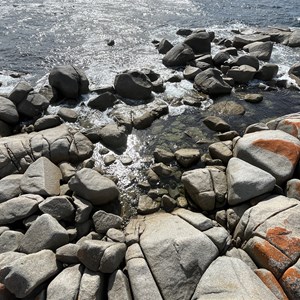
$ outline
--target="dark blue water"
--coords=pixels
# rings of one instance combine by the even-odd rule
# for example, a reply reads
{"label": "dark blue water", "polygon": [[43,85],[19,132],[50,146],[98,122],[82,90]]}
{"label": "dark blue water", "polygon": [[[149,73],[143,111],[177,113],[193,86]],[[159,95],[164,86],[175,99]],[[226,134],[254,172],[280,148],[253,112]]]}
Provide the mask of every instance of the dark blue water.
{"label": "dark blue water", "polygon": [[[96,83],[109,83],[120,69],[145,66],[151,67],[160,65],[160,59],[151,43],[151,39],[167,37],[175,42],[178,37],[174,34],[179,27],[209,27],[217,31],[236,27],[277,25],[295,27],[299,26],[300,11],[299,0],[274,1],[268,0],[263,1],[229,0],[138,0],[134,1],[114,0],[30,0],[1,0],[0,9],[0,70],[7,69],[31,73],[34,79],[40,78],[56,64],[67,63],[74,63],[88,70],[90,76]],[[105,40],[111,38],[115,39],[116,45],[112,48],[108,47]]]}

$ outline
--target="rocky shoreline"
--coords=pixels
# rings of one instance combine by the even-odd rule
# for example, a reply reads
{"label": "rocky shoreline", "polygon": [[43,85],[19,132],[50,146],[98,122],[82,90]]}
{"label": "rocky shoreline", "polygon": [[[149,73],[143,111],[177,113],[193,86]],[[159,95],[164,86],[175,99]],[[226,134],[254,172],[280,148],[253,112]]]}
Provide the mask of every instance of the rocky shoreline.
{"label": "rocky shoreline", "polygon": [[[300,299],[300,188],[299,170],[300,148],[300,112],[285,115],[265,123],[252,124],[241,134],[216,113],[203,118],[203,125],[217,141],[209,142],[200,137],[191,148],[180,148],[175,151],[162,147],[157,147],[148,163],[138,165],[126,152],[133,131],[149,128],[156,120],[168,116],[176,101],[162,97],[166,82],[190,81],[194,87],[189,96],[180,99],[180,103],[198,108],[210,102],[212,97],[218,106],[218,96],[234,94],[240,89],[248,91],[248,84],[255,79],[258,88],[269,90],[284,88],[300,89],[300,63],[291,66],[289,74],[294,84],[276,78],[279,66],[270,62],[274,42],[291,47],[300,47],[300,30],[269,28],[252,33],[234,32],[233,39],[217,39],[212,31],[179,29],[178,34],[183,36],[183,42],[173,46],[168,40],[152,41],[163,56],[162,63],[176,72],[166,80],[150,69],[124,71],[116,76],[114,85],[90,90],[89,81],[83,70],[70,65],[54,67],[49,76],[49,83],[37,91],[28,83],[21,80],[9,94],[0,96],[0,296],[3,300],[17,299],[167,299]],[[78,112],[87,108],[109,114],[111,120],[100,126],[78,128],[73,122],[83,123]],[[244,115],[246,109],[236,101],[227,101],[221,108],[230,114]],[[245,93],[244,100],[255,106],[264,100],[261,94]],[[128,171],[125,185],[117,167],[113,175],[105,169],[117,163]],[[210,55],[212,42],[223,48],[215,56]],[[81,101],[81,96],[91,92],[95,95],[87,102]],[[131,214],[126,215],[123,208],[130,205]],[[49,113],[49,107],[57,107],[56,114]],[[140,192],[132,193],[132,186]]]}

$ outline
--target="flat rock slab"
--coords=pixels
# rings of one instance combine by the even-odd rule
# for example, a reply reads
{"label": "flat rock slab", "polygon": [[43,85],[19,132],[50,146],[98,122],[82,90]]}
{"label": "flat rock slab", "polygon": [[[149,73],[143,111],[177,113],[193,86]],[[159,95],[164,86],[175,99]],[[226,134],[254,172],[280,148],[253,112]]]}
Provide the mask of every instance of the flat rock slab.
{"label": "flat rock slab", "polygon": [[77,162],[88,158],[92,155],[93,149],[93,145],[82,133],[72,133],[66,125],[62,125],[56,127],[36,132],[13,135],[14,136],[4,137],[0,139],[0,178],[1,178],[14,173],[24,173],[29,166],[40,157],[45,157],[50,159],[53,163],[57,164],[63,161],[72,161]]}
{"label": "flat rock slab", "polygon": [[158,213],[150,216],[146,216],[144,220],[145,228],[144,232],[140,235],[140,245],[154,277],[164,298],[167,299],[190,299],[195,288],[199,280],[209,265],[215,258],[218,254],[218,249],[210,239],[203,233],[179,217],[165,213]]}
{"label": "flat rock slab", "polygon": [[249,267],[241,260],[236,258],[226,257],[223,256],[218,258],[211,264],[202,277],[191,300],[204,299],[269,299],[278,299],[263,283]]}
{"label": "flat rock slab", "polygon": [[58,272],[58,266],[56,260],[55,255],[52,251],[48,250],[43,250],[37,253],[27,255],[17,259],[0,270],[0,276],[7,289],[12,293],[18,298],[22,298],[28,295],[38,286],[45,281],[50,278]]}
{"label": "flat rock slab", "polygon": [[235,156],[251,164],[268,172],[276,178],[276,183],[280,185],[292,177],[294,171],[300,156],[300,141],[295,137],[280,130],[265,130],[247,134],[238,140],[234,148],[233,152]]}

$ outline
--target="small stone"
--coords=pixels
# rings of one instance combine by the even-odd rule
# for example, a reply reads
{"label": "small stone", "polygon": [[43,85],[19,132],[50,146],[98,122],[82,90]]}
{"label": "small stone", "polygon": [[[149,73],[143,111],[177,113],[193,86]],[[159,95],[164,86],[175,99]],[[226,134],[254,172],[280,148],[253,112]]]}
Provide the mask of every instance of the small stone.
{"label": "small stone", "polygon": [[209,146],[209,152],[212,158],[215,159],[220,159],[224,165],[228,165],[227,164],[232,157],[233,155],[232,151],[233,149],[232,141],[227,141],[223,142],[220,142],[214,143]]}
{"label": "small stone", "polygon": [[120,158],[121,163],[125,166],[129,165],[133,163],[133,160],[130,158],[132,157],[126,156]]}
{"label": "small stone", "polygon": [[151,168],[159,177],[170,177],[172,174],[174,170],[170,167],[167,166],[163,163],[156,163],[158,164],[154,164]]}
{"label": "small stone", "polygon": [[115,41],[111,39],[112,40],[108,40],[107,43],[108,46],[114,46],[115,45]]}
{"label": "small stone", "polygon": [[64,162],[60,164],[59,163],[59,167],[61,171],[62,175],[62,179],[64,182],[68,182],[70,179],[70,178],[74,176],[76,172],[76,168],[72,165],[70,163]]}
{"label": "small stone", "polygon": [[8,230],[1,234],[0,239],[0,253],[2,253],[12,251],[18,251],[20,247],[20,245],[24,237],[24,234],[20,232],[16,231]]}
{"label": "small stone", "polygon": [[163,195],[162,200],[162,205],[163,209],[167,212],[172,212],[175,208],[177,204],[176,200],[175,200],[169,196],[167,195]]}
{"label": "small stone", "polygon": [[204,119],[203,122],[208,128],[214,131],[223,132],[229,131],[230,129],[230,125],[223,120],[219,117],[215,116],[209,116]]}
{"label": "small stone", "polygon": [[154,155],[155,162],[159,163],[160,162],[164,163],[165,164],[169,163],[173,161],[175,157],[173,153],[160,148],[155,148],[153,155]]}
{"label": "small stone", "polygon": [[168,40],[164,39],[162,39],[159,43],[157,48],[158,52],[162,54],[166,54],[167,52],[173,48],[173,46]]}
{"label": "small stone", "polygon": [[200,160],[200,151],[197,149],[180,149],[175,152],[175,155],[176,159],[180,165],[186,168],[190,167],[195,164]]}
{"label": "small stone", "polygon": [[125,237],[124,233],[120,230],[113,228],[111,228],[107,231],[106,236],[109,238],[113,241],[116,242],[125,243]]}
{"label": "small stone", "polygon": [[89,218],[90,214],[92,211],[93,207],[91,203],[86,200],[82,198],[77,196],[73,196],[73,202],[76,209],[75,216],[75,222],[78,223],[82,223],[86,222]]}
{"label": "small stone", "polygon": [[63,107],[59,109],[58,113],[57,113],[59,117],[61,117],[64,121],[69,122],[76,122],[78,117],[78,116],[77,112],[73,110],[68,108]]}
{"label": "small stone", "polygon": [[263,95],[259,94],[247,94],[244,96],[244,100],[251,103],[258,103],[262,101],[263,99]]}
{"label": "small stone", "polygon": [[79,245],[69,243],[71,244],[67,244],[61,247],[56,250],[56,259],[64,263],[71,264],[75,264],[79,263],[79,260],[77,256],[77,253],[79,249]]}
{"label": "small stone", "polygon": [[107,167],[108,166],[115,162],[116,161],[116,157],[112,154],[108,154],[104,157],[103,161],[104,159],[104,163]]}
{"label": "small stone", "polygon": [[184,197],[181,196],[176,199],[177,205],[179,208],[186,208],[188,205],[187,199]]}

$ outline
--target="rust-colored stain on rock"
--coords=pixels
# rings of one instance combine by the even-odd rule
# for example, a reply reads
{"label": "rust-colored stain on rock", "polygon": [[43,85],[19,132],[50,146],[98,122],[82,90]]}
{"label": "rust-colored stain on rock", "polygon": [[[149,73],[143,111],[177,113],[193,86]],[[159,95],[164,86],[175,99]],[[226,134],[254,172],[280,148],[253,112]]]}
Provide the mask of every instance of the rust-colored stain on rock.
{"label": "rust-colored stain on rock", "polygon": [[291,267],[284,273],[280,281],[285,290],[289,292],[288,293],[292,299],[300,299],[296,297],[299,296],[300,292],[300,271],[294,267]]}
{"label": "rust-colored stain on rock", "polygon": [[273,274],[276,278],[280,278],[282,274],[290,264],[291,260],[279,250],[273,246],[267,241],[263,241],[265,242],[256,242],[253,246],[253,247],[252,251],[256,258],[256,260],[261,267],[265,268],[273,273]]}
{"label": "rust-colored stain on rock", "polygon": [[289,236],[292,232],[285,229],[286,228],[279,227],[269,228],[266,235],[266,239],[277,248],[284,252],[287,256],[293,259],[298,258],[300,255],[300,238],[294,237]]}
{"label": "rust-colored stain on rock", "polygon": [[[283,125],[290,126],[286,132],[287,132],[292,135],[296,137],[298,137],[298,132],[300,128],[300,121],[298,120],[296,120],[286,119],[282,121],[282,123]],[[280,125],[279,128],[280,130]]]}
{"label": "rust-colored stain on rock", "polygon": [[255,140],[252,144],[257,147],[261,148],[265,150],[270,151],[279,155],[286,157],[291,163],[294,167],[296,165],[299,159],[300,151],[300,147],[292,142],[276,139],[269,140],[263,139],[257,139],[259,140]]}

